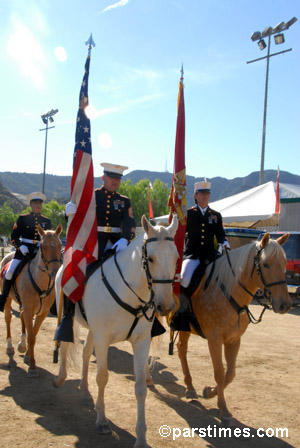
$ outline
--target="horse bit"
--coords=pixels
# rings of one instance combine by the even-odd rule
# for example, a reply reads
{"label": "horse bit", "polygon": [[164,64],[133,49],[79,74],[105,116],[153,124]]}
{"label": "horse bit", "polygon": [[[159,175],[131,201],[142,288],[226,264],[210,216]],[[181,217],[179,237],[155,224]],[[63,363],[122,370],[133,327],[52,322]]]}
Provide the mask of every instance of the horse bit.
{"label": "horse bit", "polygon": [[[123,281],[126,285],[134,294],[143,305],[139,306],[138,308],[134,308],[122,301],[113,289],[104,275],[103,269],[103,265],[101,265],[101,271],[102,279],[105,285],[112,296],[118,304],[130,313],[134,315],[135,317],[134,321],[127,335],[126,340],[128,340],[137,324],[139,319],[144,316],[149,322],[152,322],[155,314],[156,308],[154,300],[154,292],[152,286],[153,283],[165,284],[174,282],[174,277],[171,279],[154,279],[150,273],[149,264],[149,258],[147,252],[147,244],[153,242],[158,241],[158,238],[149,238],[144,240],[142,248],[142,266],[145,271],[147,280],[148,287],[150,291],[150,298],[148,302],[145,301],[140,297],[135,292],[125,279],[117,260],[115,252],[114,257],[114,261],[120,275]],[[149,318],[146,313],[149,308],[153,310],[152,314]],[[174,238],[170,237],[167,237],[163,239],[169,241],[174,241]]]}

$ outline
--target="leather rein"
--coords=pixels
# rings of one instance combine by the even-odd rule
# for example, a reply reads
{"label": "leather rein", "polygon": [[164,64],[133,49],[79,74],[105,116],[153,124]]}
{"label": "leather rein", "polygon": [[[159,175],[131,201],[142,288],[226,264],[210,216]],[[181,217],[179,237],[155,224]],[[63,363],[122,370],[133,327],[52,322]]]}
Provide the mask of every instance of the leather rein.
{"label": "leather rein", "polygon": [[[122,300],[117,294],[109,283],[104,274],[103,267],[103,263],[101,266],[101,272],[102,280],[111,295],[120,306],[130,313],[135,316],[135,318],[126,338],[127,341],[130,337],[140,318],[144,316],[148,322],[152,322],[154,318],[156,307],[154,300],[154,292],[152,286],[155,283],[165,284],[174,282],[174,277],[171,279],[154,279],[150,273],[149,264],[149,260],[147,252],[147,244],[158,241],[158,238],[147,238],[149,239],[144,239],[142,249],[142,265],[146,275],[148,287],[150,291],[150,297],[148,303],[140,297],[127,282],[117,261],[116,252],[114,255],[114,262],[121,277],[126,286],[131,290],[141,303],[141,304],[138,308],[134,308],[128,304],[122,301]],[[149,318],[146,313],[150,308],[153,312]],[[163,239],[169,241],[174,241],[173,237],[167,237]]]}
{"label": "leather rein", "polygon": [[[253,266],[251,273],[252,278],[255,269],[263,284],[264,288],[263,292],[259,298],[258,298],[256,294],[252,294],[239,280],[239,284],[244,290],[246,292],[262,306],[264,307],[258,319],[256,319],[249,309],[248,305],[241,307],[231,295],[227,292],[225,287],[223,283],[220,284],[220,287],[225,296],[229,301],[229,302],[236,311],[239,316],[244,313],[247,313],[250,323],[256,324],[262,321],[263,315],[266,309],[271,309],[272,302],[273,300],[272,293],[270,288],[282,284],[286,284],[286,280],[280,280],[275,282],[269,283],[266,282],[261,268],[260,259],[261,254],[264,248],[257,249],[256,248],[256,253],[254,257]],[[231,271],[235,277],[235,273],[232,266],[229,255],[229,252],[227,248],[225,248],[226,255]],[[266,304],[261,303],[261,301],[264,297],[268,303]]]}

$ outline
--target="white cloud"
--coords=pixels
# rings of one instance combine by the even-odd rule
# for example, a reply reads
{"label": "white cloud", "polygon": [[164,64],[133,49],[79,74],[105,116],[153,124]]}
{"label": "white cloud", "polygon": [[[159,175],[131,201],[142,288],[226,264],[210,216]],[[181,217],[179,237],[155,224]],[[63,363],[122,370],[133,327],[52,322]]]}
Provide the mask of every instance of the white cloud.
{"label": "white cloud", "polygon": [[118,1],[118,2],[108,6],[106,8],[99,12],[99,14],[101,14],[110,10],[113,9],[124,6],[129,3],[129,0],[122,0]]}

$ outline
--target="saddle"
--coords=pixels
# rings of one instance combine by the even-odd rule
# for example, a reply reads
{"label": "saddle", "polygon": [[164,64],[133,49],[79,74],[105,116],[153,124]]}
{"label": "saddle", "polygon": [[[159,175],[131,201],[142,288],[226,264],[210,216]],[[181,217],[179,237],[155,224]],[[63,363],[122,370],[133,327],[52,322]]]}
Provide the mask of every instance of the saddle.
{"label": "saddle", "polygon": [[[20,262],[16,268],[13,274],[11,281],[12,282],[11,284],[13,285],[20,274],[25,265],[28,263],[29,259],[27,257],[23,257]],[[12,260],[11,260],[2,268],[1,273],[1,278],[4,278]]]}

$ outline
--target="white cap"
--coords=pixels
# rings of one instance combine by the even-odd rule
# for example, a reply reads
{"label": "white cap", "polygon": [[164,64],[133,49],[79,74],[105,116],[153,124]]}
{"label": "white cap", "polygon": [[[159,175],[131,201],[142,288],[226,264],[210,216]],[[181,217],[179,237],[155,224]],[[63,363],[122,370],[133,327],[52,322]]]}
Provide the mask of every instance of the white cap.
{"label": "white cap", "polygon": [[207,179],[205,177],[204,180],[200,182],[195,182],[194,187],[194,192],[210,192],[211,187],[211,183],[205,180]]}
{"label": "white cap", "polygon": [[110,177],[119,178],[119,179],[123,176],[123,172],[129,168],[125,166],[123,166],[107,163],[102,163],[100,164],[104,169],[104,174],[109,176]]}
{"label": "white cap", "polygon": [[27,196],[27,200],[30,202],[35,200],[39,200],[44,202],[46,200],[46,196],[42,193],[38,192],[34,192],[32,193]]}

